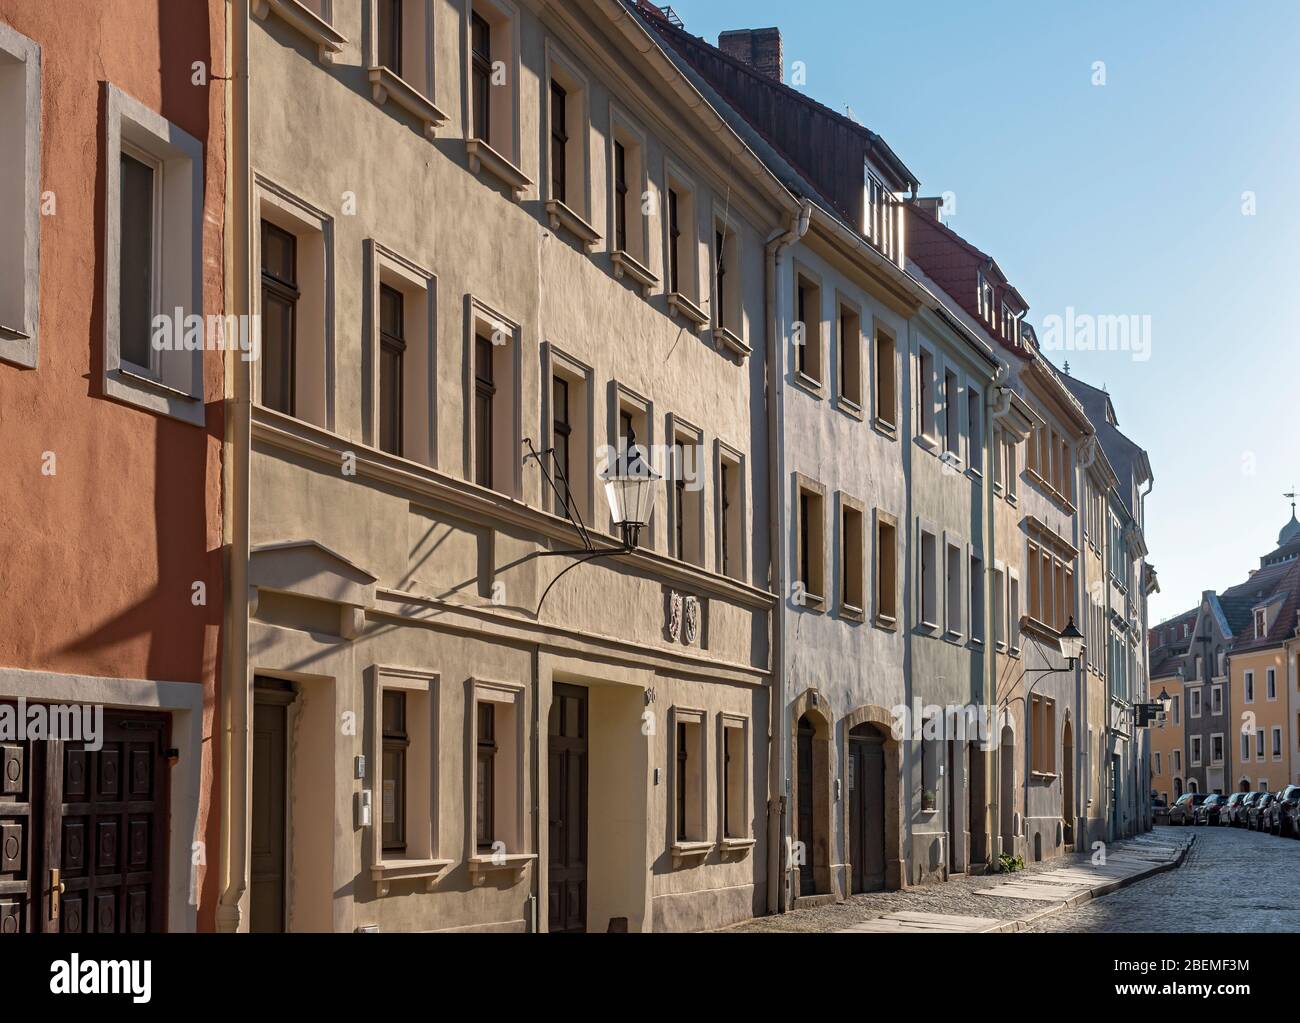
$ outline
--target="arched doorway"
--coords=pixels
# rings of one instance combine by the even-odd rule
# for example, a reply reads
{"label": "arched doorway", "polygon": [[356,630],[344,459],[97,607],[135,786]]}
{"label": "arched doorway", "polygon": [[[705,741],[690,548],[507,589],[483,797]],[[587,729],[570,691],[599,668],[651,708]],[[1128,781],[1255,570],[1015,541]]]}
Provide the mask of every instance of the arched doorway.
{"label": "arched doorway", "polygon": [[1000,765],[1000,828],[1002,839],[1002,852],[1014,855],[1015,849],[1015,833],[1016,793],[1015,774],[1016,752],[1015,732],[1010,724],[1005,724],[1001,730]]}
{"label": "arched doorway", "polygon": [[1194,793],[1199,792],[1199,786],[1196,779],[1189,779],[1187,783],[1188,791]]}
{"label": "arched doorway", "polygon": [[886,886],[886,786],[885,734],[874,724],[861,723],[849,731],[847,786],[849,813],[850,888],[853,893],[880,890]]}
{"label": "arched doorway", "polygon": [[1074,758],[1072,725],[1067,715],[1063,728],[1061,753],[1062,771],[1062,803],[1063,835],[1065,845],[1072,846],[1074,841],[1074,807],[1075,803],[1074,786]]}
{"label": "arched doorway", "polygon": [[821,713],[810,706],[798,718],[795,730],[794,786],[796,797],[793,838],[797,844],[794,865],[797,872],[797,895],[801,897],[835,894],[832,882],[830,820],[831,806],[830,777],[832,740],[829,722]]}
{"label": "arched doorway", "polygon": [[1183,795],[1183,783],[1181,778],[1175,777],[1174,782],[1174,796],[1175,800]]}
{"label": "arched doorway", "polygon": [[1239,783],[1239,791],[1245,793],[1250,792],[1250,784],[1249,779],[1243,777]]}

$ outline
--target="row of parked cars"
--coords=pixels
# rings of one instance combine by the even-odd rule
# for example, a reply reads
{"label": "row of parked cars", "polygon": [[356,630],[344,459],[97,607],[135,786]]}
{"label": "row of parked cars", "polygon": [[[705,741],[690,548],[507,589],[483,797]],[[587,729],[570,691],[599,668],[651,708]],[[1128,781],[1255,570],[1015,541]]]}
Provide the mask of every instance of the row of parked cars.
{"label": "row of parked cars", "polygon": [[1227,825],[1268,832],[1274,835],[1300,838],[1300,785],[1288,785],[1282,792],[1260,791],[1246,793],[1236,792],[1229,794],[1190,792],[1180,796],[1168,810],[1168,822],[1172,825]]}

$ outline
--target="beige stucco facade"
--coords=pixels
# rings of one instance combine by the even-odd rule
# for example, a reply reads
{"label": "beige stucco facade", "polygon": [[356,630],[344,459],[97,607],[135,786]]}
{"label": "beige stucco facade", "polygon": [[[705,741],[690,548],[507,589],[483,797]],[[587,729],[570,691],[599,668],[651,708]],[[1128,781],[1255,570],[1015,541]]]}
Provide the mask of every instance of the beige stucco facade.
{"label": "beige stucco facade", "polygon": [[[470,141],[470,7],[458,0],[431,0],[405,35],[429,45],[406,53],[402,82],[374,64],[374,4],[336,5],[328,24],[303,18],[300,4],[268,0],[247,23],[248,108],[245,278],[249,305],[266,319],[261,220],[294,237],[299,287],[293,413],[277,407],[256,367],[241,384],[250,400],[247,463],[248,652],[229,731],[233,766],[221,924],[231,930],[274,925],[278,889],[288,930],[679,930],[719,926],[766,910],[771,598],[767,591],[767,443],[764,411],[765,239],[799,212],[796,203],[683,87],[620,5],[474,4],[490,25],[502,83],[493,86],[492,146]],[[660,473],[673,443],[695,453],[685,494],[657,482],[652,518],[638,550],[575,565],[587,530],[595,553],[619,550],[598,474],[627,417]],[[405,352],[400,455],[385,441],[379,310],[386,288],[402,293]],[[267,878],[256,829],[267,790],[284,792],[285,876]],[[565,200],[554,193],[548,79],[568,90]],[[546,480],[560,423],[556,379],[566,384],[571,519]],[[678,192],[678,291],[669,298],[665,194]],[[615,142],[622,146],[632,205],[624,237],[615,213]],[[713,301],[717,231],[727,259],[725,310]],[[478,338],[491,342],[492,403],[484,406]],[[285,778],[277,780],[258,750],[273,749],[283,727]],[[490,761],[484,761],[484,706],[496,721]],[[388,702],[405,709],[400,737],[387,722]],[[395,742],[406,752],[402,778],[389,765]]]}
{"label": "beige stucco facade", "polygon": [[1230,681],[1232,734],[1225,737],[1226,753],[1231,759],[1231,777],[1226,779],[1225,792],[1264,789],[1279,791],[1294,780],[1290,760],[1289,702],[1287,661],[1283,645],[1228,653],[1227,660]]}

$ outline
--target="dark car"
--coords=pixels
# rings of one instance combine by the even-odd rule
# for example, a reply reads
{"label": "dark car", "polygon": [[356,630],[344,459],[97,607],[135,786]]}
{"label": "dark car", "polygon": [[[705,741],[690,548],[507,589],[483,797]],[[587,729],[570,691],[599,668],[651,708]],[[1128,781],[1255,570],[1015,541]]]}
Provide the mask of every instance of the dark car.
{"label": "dark car", "polygon": [[1300,800],[1300,786],[1292,784],[1287,786],[1271,802],[1267,812],[1267,828],[1272,834],[1280,836],[1293,834],[1293,821],[1297,805]]}
{"label": "dark car", "polygon": [[1260,794],[1258,791],[1244,793],[1241,801],[1231,808],[1230,815],[1230,824],[1236,827],[1246,827],[1248,823],[1249,809]]}
{"label": "dark car", "polygon": [[1195,808],[1205,801],[1207,795],[1197,792],[1187,792],[1178,798],[1170,809],[1169,814],[1169,824],[1174,825],[1187,825],[1192,823],[1192,815]]}
{"label": "dark car", "polygon": [[1240,806],[1249,793],[1237,791],[1230,794],[1227,798],[1220,813],[1220,823],[1225,825],[1236,826],[1237,822],[1237,814]]}
{"label": "dark car", "polygon": [[1263,791],[1258,794],[1256,799],[1251,803],[1247,812],[1247,829],[1263,831],[1267,825],[1267,816],[1268,808],[1276,796],[1273,792]]}
{"label": "dark car", "polygon": [[1225,797],[1217,793],[1212,793],[1207,795],[1202,802],[1194,807],[1193,814],[1193,823],[1197,825],[1217,825],[1221,823],[1223,806],[1226,802]]}

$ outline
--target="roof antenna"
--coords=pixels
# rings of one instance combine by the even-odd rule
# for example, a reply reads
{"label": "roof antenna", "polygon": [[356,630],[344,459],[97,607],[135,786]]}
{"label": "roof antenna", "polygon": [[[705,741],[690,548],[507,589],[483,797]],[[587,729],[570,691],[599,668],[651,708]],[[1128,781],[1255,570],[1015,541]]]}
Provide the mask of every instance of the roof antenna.
{"label": "roof antenna", "polygon": [[1064,363],[1064,373],[1069,374],[1070,370],[1070,364],[1067,359]]}

